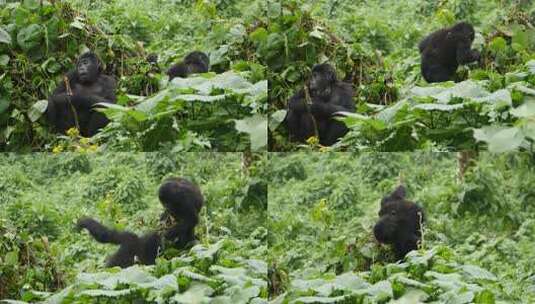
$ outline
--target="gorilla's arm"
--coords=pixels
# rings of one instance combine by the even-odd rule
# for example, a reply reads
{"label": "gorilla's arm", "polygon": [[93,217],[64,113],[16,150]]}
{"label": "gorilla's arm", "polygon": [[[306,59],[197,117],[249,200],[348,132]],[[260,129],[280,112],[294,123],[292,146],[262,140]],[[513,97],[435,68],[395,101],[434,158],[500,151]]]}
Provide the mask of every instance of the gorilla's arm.
{"label": "gorilla's arm", "polygon": [[430,44],[434,34],[431,34],[426,37],[420,42],[418,48],[419,46],[419,52],[422,53],[427,47]]}
{"label": "gorilla's arm", "polygon": [[172,66],[169,69],[167,73],[169,76],[170,80],[178,76],[179,77],[184,78],[188,76],[189,70],[187,65],[183,63],[179,63]]}
{"label": "gorilla's arm", "polygon": [[306,102],[304,90],[300,90],[300,91],[294,94],[290,99],[288,103],[288,109],[297,113],[301,113],[306,111]]}
{"label": "gorilla's arm", "polygon": [[205,73],[208,71],[208,67],[205,64],[201,63],[193,63],[195,64],[190,64],[189,73]]}
{"label": "gorilla's arm", "polygon": [[94,107],[95,104],[100,103],[115,103],[116,101],[115,88],[116,90],[116,81],[111,77],[105,75],[101,75],[97,80],[99,86],[102,92],[97,94],[84,90],[80,90],[80,92],[75,92],[71,99],[74,106],[78,109],[83,109],[88,110]]}
{"label": "gorilla's arm", "polygon": [[97,221],[91,218],[83,218],[78,221],[77,225],[78,229],[87,229],[90,234],[92,235],[95,240],[101,243],[110,243],[119,245],[132,239],[136,239],[137,237],[134,233],[128,232],[120,232],[116,230],[110,229],[106,227]]}
{"label": "gorilla's arm", "polygon": [[57,86],[55,90],[52,93],[49,98],[49,104],[52,103],[62,104],[67,102],[67,96],[66,89],[65,85],[63,81],[60,81]]}
{"label": "gorilla's arm", "polygon": [[61,81],[56,88],[52,93],[48,99],[48,103],[46,113],[45,112],[47,121],[51,124],[56,128],[61,129],[61,124],[58,119],[61,114],[61,109],[65,107],[68,101],[66,91],[65,85],[63,81]]}
{"label": "gorilla's arm", "polygon": [[334,113],[343,111],[348,112],[355,112],[355,107],[354,103],[352,99],[352,92],[351,88],[349,84],[342,84],[333,87],[333,95],[328,103],[322,102],[313,102],[311,106],[311,110],[314,115],[320,117],[331,117]]}
{"label": "gorilla's arm", "polygon": [[468,39],[464,39],[457,44],[456,55],[456,59],[459,64],[464,64],[479,60],[480,56],[479,52],[476,50],[472,50],[471,47],[472,42]]}

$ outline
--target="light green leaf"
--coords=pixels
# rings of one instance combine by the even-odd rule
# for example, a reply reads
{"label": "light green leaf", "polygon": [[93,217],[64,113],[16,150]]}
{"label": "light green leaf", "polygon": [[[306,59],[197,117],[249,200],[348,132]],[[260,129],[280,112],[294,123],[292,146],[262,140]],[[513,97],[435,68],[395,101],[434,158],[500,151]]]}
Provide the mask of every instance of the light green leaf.
{"label": "light green leaf", "polygon": [[487,126],[480,129],[474,129],[474,138],[479,141],[485,141],[488,145],[488,150],[492,152],[499,153],[516,150],[522,143],[524,139],[523,135],[519,128],[512,127]]}
{"label": "light green leaf", "polygon": [[41,38],[43,34],[42,26],[38,24],[31,24],[18,32],[17,37],[17,42],[20,47],[25,51],[27,51],[35,47],[39,46],[41,42]]}
{"label": "light green leaf", "polygon": [[518,107],[510,110],[511,114],[517,117],[526,117],[535,116],[535,100],[529,100],[524,103]]}
{"label": "light green leaf", "polygon": [[37,121],[47,109],[48,105],[48,100],[40,100],[33,104],[28,113],[29,119],[33,122]]}
{"label": "light green leaf", "polygon": [[273,131],[279,127],[279,126],[283,121],[286,116],[287,112],[287,111],[283,109],[284,110],[279,110],[271,114],[269,121],[269,128],[272,132]]}
{"label": "light green leaf", "polygon": [[477,266],[473,265],[463,265],[459,268],[471,277],[475,279],[480,279],[485,280],[496,281],[497,279],[495,275],[488,271]]}
{"label": "light green leaf", "polygon": [[10,43],[11,45],[12,41],[10,34],[6,31],[0,25],[0,43],[4,43],[9,45]]}
{"label": "light green leaf", "polygon": [[250,137],[251,145],[251,150],[258,151],[267,146],[267,120],[265,115],[257,114],[253,116],[245,118],[241,120],[235,120],[235,127],[238,132],[248,133]]}

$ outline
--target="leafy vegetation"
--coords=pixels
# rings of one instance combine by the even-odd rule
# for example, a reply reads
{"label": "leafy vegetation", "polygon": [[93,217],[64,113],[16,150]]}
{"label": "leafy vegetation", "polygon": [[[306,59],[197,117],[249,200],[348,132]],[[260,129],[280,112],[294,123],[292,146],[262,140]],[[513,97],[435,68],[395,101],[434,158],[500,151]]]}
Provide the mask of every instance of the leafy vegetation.
{"label": "leafy vegetation", "polygon": [[[482,152],[466,172],[462,181],[457,178],[457,155],[453,153],[313,153],[291,153],[271,155],[271,171],[270,188],[278,190],[269,192],[269,245],[268,266],[269,286],[272,303],[532,303],[535,299],[534,263],[535,223],[533,199],[534,161],[532,155],[517,153],[497,155]],[[401,180],[408,188],[408,198],[424,206],[427,220],[420,250],[410,252],[403,262],[396,264],[393,252],[388,246],[378,245],[371,230],[378,218],[380,199],[393,190]]]}
{"label": "leafy vegetation", "polygon": [[[114,151],[198,151],[203,150],[236,151],[265,149],[267,144],[266,124],[267,96],[266,70],[257,56],[250,32],[265,23],[264,1],[225,1],[214,3],[203,1],[168,1],[154,0],[132,1],[49,1],[23,0],[0,6],[0,112],[0,149],[8,151],[82,151],[91,150]],[[76,57],[87,50],[95,51],[105,64],[105,72],[118,78],[118,105],[103,111],[113,121],[102,133],[89,140],[81,137],[74,131],[64,138],[52,134],[42,114],[46,109],[46,99],[63,75],[74,66]],[[191,50],[202,50],[210,54],[211,72],[183,81],[168,82],[165,70]],[[149,53],[159,54],[159,63],[155,65],[145,60]]]}
{"label": "leafy vegetation", "polygon": [[[101,155],[97,154],[64,153],[59,155],[33,153],[29,155],[0,154],[0,163],[3,173],[0,180],[0,299],[11,299],[34,303],[43,300],[48,303],[153,303],[157,302],[178,303],[206,302],[221,303],[265,303],[267,296],[267,265],[264,260],[267,250],[266,237],[267,188],[266,173],[267,156],[262,154],[188,153],[173,156],[165,153],[121,153]],[[125,269],[114,268],[103,270],[104,258],[116,250],[116,246],[99,244],[86,234],[74,231],[76,220],[82,216],[94,216],[108,225],[140,233],[159,228],[158,220],[163,209],[157,197],[158,186],[164,178],[171,175],[185,177],[198,183],[206,200],[196,232],[200,242],[189,250],[165,249],[154,266],[135,266]]]}
{"label": "leafy vegetation", "polygon": [[[481,1],[459,0],[437,1],[418,0],[414,1],[322,1],[292,0],[281,3],[268,1],[269,26],[261,47],[261,58],[266,61],[270,83],[270,151],[296,150],[299,146],[288,142],[286,131],[282,124],[288,98],[302,86],[314,64],[327,61],[337,68],[340,78],[352,83],[356,93],[355,100],[357,112],[342,119],[351,130],[333,149],[355,151],[410,151],[420,149],[438,151],[458,151],[462,149],[489,150],[495,152],[523,150],[533,151],[535,113],[534,109],[535,95],[535,4],[530,1]],[[432,85],[425,83],[420,74],[420,60],[417,45],[424,36],[437,29],[448,26],[463,20],[473,23],[477,32],[474,46],[482,52],[482,62],[460,68],[457,73],[457,83],[449,82]],[[308,144],[308,149],[317,150],[317,140]]]}

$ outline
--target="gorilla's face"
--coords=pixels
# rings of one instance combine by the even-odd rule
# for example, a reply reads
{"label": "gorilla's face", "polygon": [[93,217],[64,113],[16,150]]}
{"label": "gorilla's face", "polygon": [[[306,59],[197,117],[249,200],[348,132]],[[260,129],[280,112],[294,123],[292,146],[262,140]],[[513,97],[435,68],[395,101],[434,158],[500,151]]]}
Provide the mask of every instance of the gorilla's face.
{"label": "gorilla's face", "polygon": [[93,83],[97,79],[99,72],[98,63],[90,58],[85,57],[87,58],[81,58],[77,64],[77,71],[78,77],[81,83]]}
{"label": "gorilla's face", "polygon": [[328,64],[318,64],[313,67],[312,72],[311,78],[309,84],[309,88],[313,93],[321,95],[324,93],[329,93],[331,87],[336,81],[336,75],[334,69]]}
{"label": "gorilla's face", "polygon": [[401,242],[411,241],[419,239],[420,235],[420,224],[423,220],[423,215],[421,207],[412,202],[405,200],[405,188],[401,186],[388,196],[384,197],[381,202],[381,208],[379,212],[379,219],[373,229],[375,237],[379,242],[386,244],[393,244]]}

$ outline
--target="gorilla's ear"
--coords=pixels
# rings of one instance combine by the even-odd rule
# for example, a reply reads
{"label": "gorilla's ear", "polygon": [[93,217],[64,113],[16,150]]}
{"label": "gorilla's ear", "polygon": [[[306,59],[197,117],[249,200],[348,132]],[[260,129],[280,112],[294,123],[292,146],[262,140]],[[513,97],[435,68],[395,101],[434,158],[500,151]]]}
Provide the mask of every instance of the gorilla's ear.
{"label": "gorilla's ear", "polygon": [[389,196],[383,198],[381,202],[381,206],[390,201],[395,201],[402,200],[405,198],[406,194],[406,190],[404,186],[403,185],[399,185]]}
{"label": "gorilla's ear", "polygon": [[398,199],[404,199],[406,195],[406,190],[404,186],[403,185],[399,185],[396,189],[397,190],[394,190],[390,196],[390,197]]}

